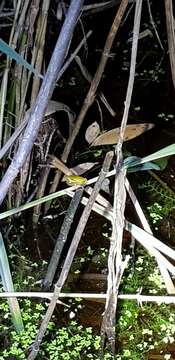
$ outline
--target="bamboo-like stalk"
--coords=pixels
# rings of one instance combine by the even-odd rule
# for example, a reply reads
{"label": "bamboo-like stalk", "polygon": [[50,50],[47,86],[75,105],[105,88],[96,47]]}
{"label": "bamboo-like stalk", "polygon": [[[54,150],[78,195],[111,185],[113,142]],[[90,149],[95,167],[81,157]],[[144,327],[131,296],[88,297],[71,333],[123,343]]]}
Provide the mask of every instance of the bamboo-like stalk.
{"label": "bamboo-like stalk", "polygon": [[[44,0],[42,4],[42,8],[41,11],[39,7],[40,3],[40,0],[35,0],[33,5],[32,2],[28,16],[29,18],[29,26],[28,33],[30,38],[33,33],[33,38],[34,46],[32,50],[32,59],[31,63],[36,68],[39,73],[41,73],[43,61],[45,40],[47,21],[48,14],[48,10],[50,5],[50,1]],[[28,193],[28,185],[30,182],[30,177],[32,173],[33,166],[32,165],[32,158],[33,152],[27,158],[20,173],[20,185],[22,191],[21,198],[22,203],[23,192]],[[38,94],[41,79],[37,77],[32,77],[32,88],[31,93],[30,102],[31,108],[34,103]],[[27,92],[31,77],[31,75],[29,72],[28,77],[26,84],[22,93],[23,94],[23,98],[21,102],[20,110],[19,115],[20,123],[21,121],[21,116],[24,112],[24,108]],[[16,196],[18,200],[20,197],[19,192]],[[34,25],[36,28],[36,36],[34,30]],[[21,87],[23,83],[21,80]],[[36,20],[38,22],[35,24]]]}
{"label": "bamboo-like stalk", "polygon": [[[18,0],[14,19],[9,41],[9,45],[14,49],[16,49],[19,32],[20,29],[22,33],[22,31],[24,24],[26,13],[28,6],[30,0],[26,0],[24,7],[22,1],[23,0]],[[0,141],[2,142],[3,121],[5,110],[5,106],[7,95],[8,80],[10,67],[11,65],[11,61],[8,57],[5,71],[4,72],[2,83],[1,92],[3,94],[2,101],[0,109]],[[6,135],[9,133],[6,125],[4,128],[4,133],[3,144],[5,144],[7,140]],[[0,145],[1,147],[1,142]]]}
{"label": "bamboo-like stalk", "polygon": [[[30,52],[30,47],[31,39],[34,38],[34,28],[37,17],[38,16],[40,0],[32,0],[31,4],[25,3],[18,23],[18,28],[23,27],[24,29],[21,36],[19,32],[20,38],[20,42],[18,41],[18,52],[23,58],[27,60]],[[25,108],[26,96],[31,76],[31,73],[26,71],[25,67],[16,63],[14,72],[15,74],[16,95],[15,112],[16,118],[15,125],[15,129],[20,125],[22,120],[22,116],[25,112]],[[12,196],[11,195],[11,191],[9,191],[9,202],[11,202],[11,198],[12,197],[14,206],[21,204],[24,197],[24,193],[27,193],[26,184],[32,170],[32,166],[29,157],[25,163],[23,169],[21,169],[19,182],[20,186],[16,188],[15,194],[14,192]],[[9,140],[9,136],[5,138]],[[16,148],[13,152],[15,153]],[[32,78],[35,79],[35,77]],[[30,101],[30,99],[27,100]]]}
{"label": "bamboo-like stalk", "polygon": [[[19,0],[15,16],[13,27],[10,36],[9,45],[14,49],[18,46],[18,52],[27,60],[29,48],[29,42],[31,39],[34,24],[37,14],[35,10],[37,6],[37,2],[35,0],[35,6],[33,6],[33,1],[29,7],[29,2],[28,0],[22,3]],[[10,97],[12,97],[11,90],[9,96],[8,103],[7,120],[7,124],[5,123],[3,131],[3,142],[5,146],[10,137],[12,132],[12,123],[13,127],[17,128],[21,121],[21,114],[24,112],[25,96],[28,87],[29,81],[27,77],[27,72],[24,67],[16,63],[14,73],[14,78],[12,81],[12,86],[13,92],[16,96],[16,100],[12,102],[10,101]],[[21,186],[17,188],[18,190],[15,197],[13,193],[13,205],[16,205],[16,198],[18,199],[18,203],[20,203],[22,199],[23,195],[23,191],[25,182],[28,175],[28,173],[26,170],[24,178],[24,171],[20,183]],[[4,81],[6,81],[6,86],[3,88],[7,89],[8,84],[8,74],[7,69],[4,74]],[[11,60],[7,59],[7,67],[8,71],[10,70]],[[7,94],[7,90],[3,94],[3,101],[6,101]],[[9,205],[11,202],[11,192],[9,192]],[[4,113],[4,109],[2,105],[1,110],[2,116]],[[31,14],[32,21],[29,19]],[[29,72],[28,77],[29,78],[31,77]],[[11,113],[14,114],[14,117],[11,116]],[[38,10],[39,8],[39,0],[38,1]],[[29,25],[25,26],[26,22]],[[20,43],[19,40],[19,35],[20,37]],[[1,128],[0,135],[2,132]]]}
{"label": "bamboo-like stalk", "polygon": [[[3,125],[3,121],[5,110],[5,105],[6,101],[7,93],[8,80],[9,72],[11,61],[9,58],[7,58],[6,67],[4,72],[2,81],[1,86],[1,94],[0,99],[1,97],[0,112],[0,146],[1,148],[2,139]],[[13,25],[10,36],[9,45],[12,46],[12,41],[14,34],[16,26],[17,19],[19,15],[21,6],[22,0],[18,0],[15,13],[14,22],[13,20]],[[15,41],[14,43],[13,41],[13,47],[17,46],[16,45]]]}
{"label": "bamboo-like stalk", "polygon": [[[48,11],[50,4],[50,0],[44,0],[42,4],[42,7],[40,15],[38,20],[37,27],[36,35],[35,39],[35,43],[33,51],[37,53],[35,63],[35,67],[39,72],[40,73],[42,69],[42,67],[44,52],[45,41],[47,22],[48,15]],[[31,104],[33,104],[38,94],[40,83],[40,79],[36,77],[35,77],[33,81],[31,99]]]}

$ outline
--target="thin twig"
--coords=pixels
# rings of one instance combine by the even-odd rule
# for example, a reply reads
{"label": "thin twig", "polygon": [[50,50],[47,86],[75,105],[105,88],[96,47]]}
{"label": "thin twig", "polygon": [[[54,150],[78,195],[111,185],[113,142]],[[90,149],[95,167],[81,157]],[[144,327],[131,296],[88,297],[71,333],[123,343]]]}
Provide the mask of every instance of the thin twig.
{"label": "thin twig", "polygon": [[[175,296],[159,295],[142,295],[139,293],[137,294],[119,294],[118,297],[121,300],[131,300],[131,301],[135,300],[139,303],[137,304],[142,304],[142,302],[152,302],[170,304],[175,304]],[[0,293],[0,298],[18,297],[19,298],[42,298],[51,300],[54,294],[53,292],[2,292],[4,293]],[[58,298],[80,298],[90,300],[95,300],[97,299],[102,300],[105,302],[107,294],[97,293],[60,293]],[[61,305],[65,305],[65,304],[58,300],[58,301]]]}
{"label": "thin twig", "polygon": [[148,9],[151,23],[155,33],[157,39],[160,46],[163,51],[165,51],[165,50],[160,39],[158,32],[156,28],[156,26],[153,18],[151,9],[150,0],[147,0]]}
{"label": "thin twig", "polygon": [[[75,58],[75,60],[80,69],[82,74],[86,80],[87,80],[90,84],[93,78],[91,74],[90,74],[86,68],[82,63],[81,58],[77,55]],[[116,113],[111,107],[106,98],[102,92],[101,90],[99,93],[99,96],[101,100],[106,107],[110,114],[114,117],[116,114]]]}
{"label": "thin twig", "polygon": [[4,12],[0,13],[0,18],[6,18],[7,17],[14,16],[15,12],[13,9],[12,11]]}
{"label": "thin twig", "polygon": [[[95,5],[100,5],[98,4],[91,5],[87,5],[83,7],[83,16],[91,15],[98,12],[106,10],[119,5],[121,4],[121,0],[110,0],[112,1],[108,1],[108,3],[104,4],[102,8],[102,6],[98,7]],[[131,3],[134,3],[135,0],[130,0],[127,2]],[[94,5],[96,6],[94,8]]]}
{"label": "thin twig", "polygon": [[83,193],[83,188],[81,187],[82,188],[76,190],[68,208],[58,237],[56,241],[55,245],[49,264],[45,278],[43,282],[43,288],[45,289],[49,289],[52,284],[55,274],[57,267],[59,263],[63,248],[66,242],[71,226],[72,223]]}
{"label": "thin twig", "polygon": [[85,35],[77,47],[74,51],[70,56],[68,60],[66,61],[64,65],[61,69],[58,75],[57,82],[60,79],[63,74],[67,69],[71,63],[75,58],[82,47],[87,40],[92,34],[92,30],[91,30],[86,34]]}

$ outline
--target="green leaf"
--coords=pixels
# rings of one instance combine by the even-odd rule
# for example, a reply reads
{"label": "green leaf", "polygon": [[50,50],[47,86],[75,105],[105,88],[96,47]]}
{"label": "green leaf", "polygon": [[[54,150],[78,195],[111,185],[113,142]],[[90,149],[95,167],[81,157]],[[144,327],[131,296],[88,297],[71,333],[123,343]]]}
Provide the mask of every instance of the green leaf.
{"label": "green leaf", "polygon": [[139,158],[130,162],[131,163],[125,164],[124,164],[126,167],[127,168],[133,167],[151,161],[173,155],[175,154],[175,144],[172,144],[156,152],[141,159]]}
{"label": "green leaf", "polygon": [[[1,232],[0,233],[0,274],[4,291],[10,292],[14,292],[14,290],[12,278],[11,274],[7,255],[3,239]],[[17,298],[8,298],[9,307],[11,312],[12,317],[12,321],[17,332],[19,333],[23,330],[24,330],[22,319],[18,302]]]}
{"label": "green leaf", "polygon": [[151,162],[147,162],[149,163],[142,164],[134,167],[128,168],[128,172],[127,170],[128,173],[141,171],[154,170],[160,170],[160,166],[159,168],[158,164]]}
{"label": "green leaf", "polygon": [[18,64],[22,65],[27,69],[33,73],[37,76],[41,78],[43,78],[43,76],[30,64],[19,54],[13,49],[5,42],[1,39],[0,40],[0,51],[1,51],[11,58],[11,59],[15,60]]}
{"label": "green leaf", "polygon": [[168,164],[169,156],[166,157],[162,158],[161,158],[154,161],[154,163],[156,163],[160,168],[160,170],[164,170],[167,166]]}

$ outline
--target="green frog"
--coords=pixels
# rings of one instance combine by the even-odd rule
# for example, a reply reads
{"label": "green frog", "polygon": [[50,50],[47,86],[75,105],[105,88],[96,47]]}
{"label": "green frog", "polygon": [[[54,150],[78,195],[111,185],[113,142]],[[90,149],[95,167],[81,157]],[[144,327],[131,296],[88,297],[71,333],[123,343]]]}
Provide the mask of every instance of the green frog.
{"label": "green frog", "polygon": [[75,175],[65,175],[64,178],[68,186],[76,186],[74,185],[85,186],[87,183],[87,179],[81,176]]}

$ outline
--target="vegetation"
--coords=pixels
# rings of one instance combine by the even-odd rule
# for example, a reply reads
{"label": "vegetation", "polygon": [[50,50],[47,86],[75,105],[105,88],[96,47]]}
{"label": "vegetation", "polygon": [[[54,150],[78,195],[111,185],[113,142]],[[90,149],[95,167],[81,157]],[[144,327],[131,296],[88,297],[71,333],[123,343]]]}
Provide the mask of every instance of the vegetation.
{"label": "vegetation", "polygon": [[[126,301],[119,301],[117,320],[117,339],[118,353],[115,359],[135,359],[133,360],[145,359],[145,355],[154,350],[162,351],[165,360],[170,353],[166,349],[167,345],[174,343],[175,333],[175,309],[171,306],[164,304],[138,304],[134,301]],[[82,307],[80,299],[76,299],[68,302],[69,306],[64,308],[64,320],[59,324],[55,315],[49,323],[45,339],[42,344],[40,353],[38,359],[67,359],[95,359],[99,360],[100,338],[91,327],[84,327],[77,322],[78,316],[81,312]],[[33,299],[28,299],[20,300],[20,306],[25,330],[18,335],[11,326],[9,309],[6,300],[0,300],[0,311],[1,315],[0,322],[1,346],[0,351],[0,359],[9,359],[14,356],[17,359],[27,359],[27,352],[35,338],[38,330],[38,325],[45,313],[47,306],[46,302],[37,302]],[[134,293],[139,292],[149,294],[166,294],[165,287],[154,259],[146,254],[139,246],[136,252],[136,258],[133,272],[133,261],[130,262],[121,283],[121,293]],[[25,257],[22,257],[23,261],[22,271],[19,278],[19,272],[16,272],[15,287],[20,289],[24,286],[24,290],[30,288],[37,290],[43,271],[47,264],[46,263],[38,265],[34,263],[29,263]],[[107,261],[107,253],[105,248],[99,248],[99,259],[101,257]],[[89,261],[89,255],[92,255],[92,250],[88,249],[84,262]],[[33,271],[29,277],[26,270],[29,265]],[[106,352],[105,359],[113,359],[109,352]],[[35,282],[36,265],[39,277]],[[101,266],[100,259],[97,265]],[[79,263],[81,269],[81,260]]]}
{"label": "vegetation", "polygon": [[[167,217],[171,217],[170,232],[174,229],[173,211],[175,204],[174,183],[174,162],[175,149],[173,129],[174,125],[175,51],[172,0],[165,1],[165,6],[151,0],[131,2],[126,0],[112,1],[84,1],[80,0],[62,1],[49,1],[7,0],[0,3],[0,13],[2,34],[0,40],[0,81],[0,155],[1,163],[0,202],[2,206],[0,215],[2,236],[0,232],[0,275],[2,284],[1,291],[53,291],[54,296],[47,301],[26,298],[18,302],[17,298],[0,299],[0,360],[25,359],[101,360],[104,351],[104,360],[117,359],[139,360],[148,358],[152,351],[167,360],[172,356],[170,345],[175,341],[175,307],[166,304],[167,296],[175,293],[174,277],[175,273],[175,250],[160,242],[151,232],[158,229],[161,238],[161,227]],[[70,281],[64,286],[70,270],[73,278],[82,275],[107,278],[105,310],[101,308],[101,330],[86,325],[81,313],[87,304],[80,299],[70,300],[61,305],[57,304],[63,287],[66,292],[73,290]],[[165,304],[151,302],[139,304],[134,300],[121,300],[117,297],[120,293],[127,294],[163,295]],[[91,227],[91,218],[95,223],[88,238],[85,227],[88,221]],[[94,215],[90,217],[92,210],[101,216],[103,224]],[[140,221],[140,226],[135,226],[135,212]],[[48,241],[44,254],[43,249],[46,236]],[[141,195],[142,200],[139,205],[136,195]],[[84,291],[91,291],[84,281]],[[93,293],[99,284],[94,280]],[[25,251],[25,240],[30,243]],[[79,291],[76,281],[74,290]],[[150,221],[149,225],[142,208]],[[102,290],[96,296],[98,300]]]}

